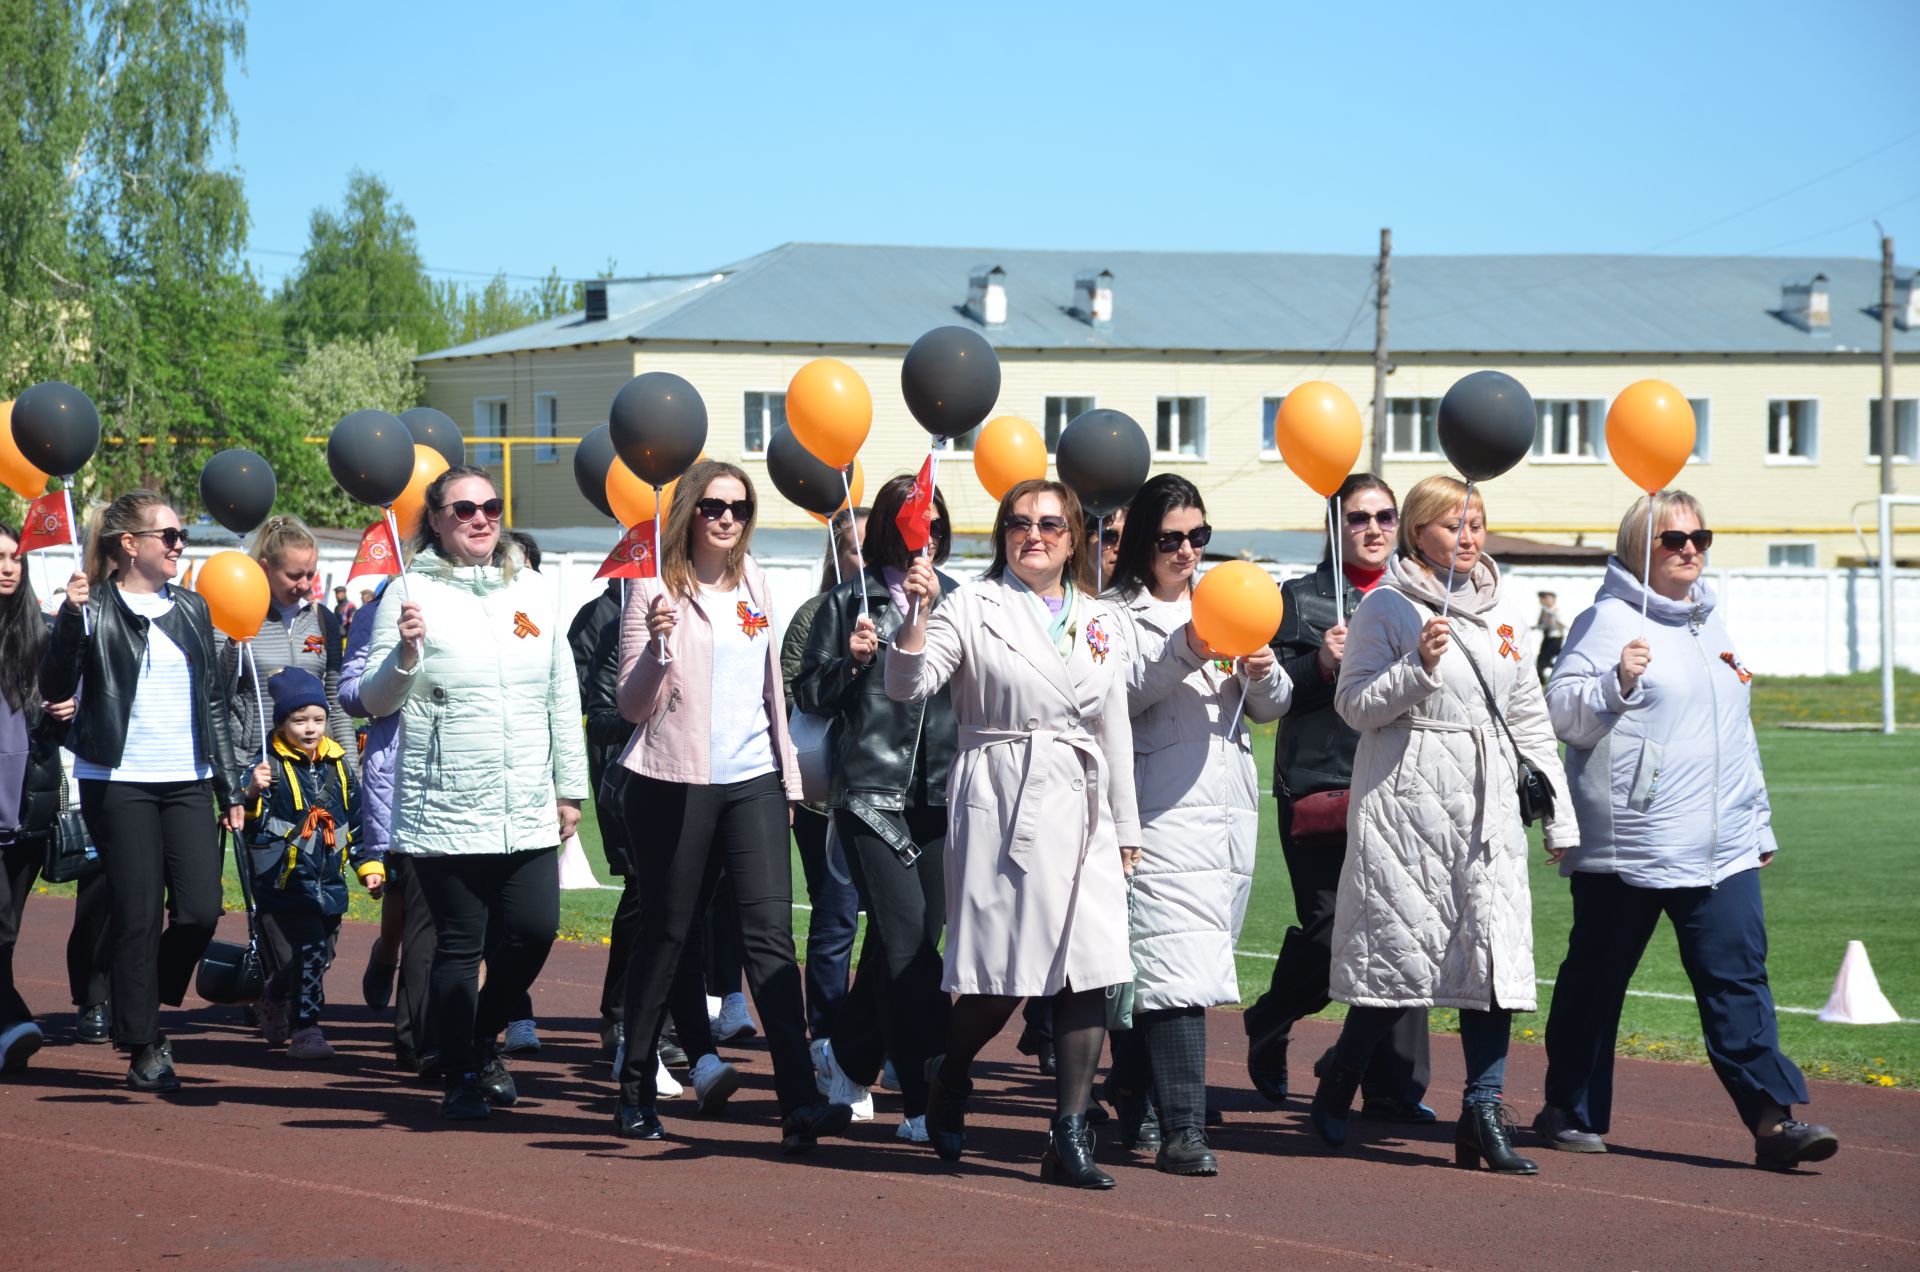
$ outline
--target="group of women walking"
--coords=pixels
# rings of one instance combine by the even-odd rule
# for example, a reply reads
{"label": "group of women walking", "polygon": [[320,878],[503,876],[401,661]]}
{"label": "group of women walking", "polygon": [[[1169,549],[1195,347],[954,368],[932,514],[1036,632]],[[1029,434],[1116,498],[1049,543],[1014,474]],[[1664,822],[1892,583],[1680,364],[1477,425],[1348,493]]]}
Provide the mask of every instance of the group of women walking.
{"label": "group of women walking", "polygon": [[[1713,1060],[1767,1167],[1830,1157],[1837,1138],[1792,1116],[1807,1090],[1774,1033],[1758,875],[1775,851],[1742,668],[1699,571],[1712,535],[1696,502],[1672,492],[1630,509],[1596,605],[1576,622],[1545,694],[1521,645],[1528,618],[1485,553],[1485,503],[1451,478],[1424,479],[1401,506],[1381,479],[1357,474],[1333,498],[1341,552],[1286,588],[1285,621],[1272,649],[1230,660],[1210,651],[1191,623],[1191,590],[1211,535],[1201,491],[1174,474],[1146,482],[1096,583],[1097,533],[1066,485],[1027,480],[1001,499],[985,576],[961,585],[942,571],[953,531],[936,496],[924,551],[910,549],[899,522],[915,486],[905,475],[884,484],[836,584],[810,605],[783,667],[767,578],[750,553],[757,494],[742,468],[703,459],[684,476],[664,520],[658,577],[633,581],[575,624],[576,667],[549,596],[500,527],[501,502],[484,470],[455,467],[431,484],[409,574],[357,616],[344,667],[325,635],[318,669],[329,723],[369,716],[358,832],[399,863],[388,885],[431,921],[389,928],[375,957],[400,966],[409,1060],[436,1059],[448,1118],[480,1118],[518,1098],[496,1040],[538,975],[558,926],[556,851],[590,794],[607,809],[600,828],[625,875],[603,1008],[617,1061],[613,1129],[630,1139],[663,1139],[664,1053],[683,1048],[698,1111],[717,1116],[742,1082],[717,1050],[699,952],[710,909],[721,907],[769,1046],[786,1153],[873,1116],[870,1091],[890,1068],[905,1112],[898,1134],[953,1161],[966,1155],[974,1061],[1025,998],[1048,1004],[1054,1093],[1040,1177],[1077,1188],[1108,1188],[1088,1114],[1108,1037],[1122,1141],[1171,1174],[1211,1176],[1205,1010],[1239,1000],[1235,952],[1252,885],[1262,796],[1249,725],[1280,721],[1273,784],[1299,921],[1246,1024],[1252,1085],[1274,1103],[1288,1099],[1291,1028],[1335,1000],[1348,1006],[1338,1042],[1315,1062],[1309,1124],[1331,1149],[1349,1143],[1355,1095],[1367,1122],[1431,1123],[1426,1010],[1456,1008],[1467,1074],[1454,1141],[1457,1164],[1533,1174],[1502,1096],[1512,1012],[1535,1009],[1528,826],[1571,881],[1575,920],[1548,1024],[1548,1091],[1534,1131],[1553,1150],[1604,1152],[1614,1035],[1628,978],[1662,912],[1674,918]],[[171,585],[186,533],[161,499],[140,491],[108,506],[49,636],[17,565],[17,538],[0,526],[0,886],[0,1052],[11,1066],[39,1044],[9,974],[13,942],[64,741],[110,887],[111,1031],[138,1090],[177,1086],[157,1007],[179,1002],[219,912],[217,822],[239,828],[244,775],[260,738],[244,724],[249,692],[196,596]],[[868,924],[852,987],[812,1017],[793,938],[790,827],[816,816],[809,866],[840,880]],[[256,648],[291,666],[303,650],[312,563],[296,523],[262,533],[276,601]],[[826,722],[827,777],[808,811],[789,714]],[[596,754],[591,788],[581,726],[583,682]]]}

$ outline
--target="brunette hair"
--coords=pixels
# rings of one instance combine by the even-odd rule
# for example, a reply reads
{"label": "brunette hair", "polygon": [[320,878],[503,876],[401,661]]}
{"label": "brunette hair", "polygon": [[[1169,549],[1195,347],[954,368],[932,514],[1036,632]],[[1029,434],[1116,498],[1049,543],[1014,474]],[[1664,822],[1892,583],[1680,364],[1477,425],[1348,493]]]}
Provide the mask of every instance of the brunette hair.
{"label": "brunette hair", "polygon": [[[900,510],[912,494],[917,478],[910,474],[900,474],[888,480],[876,495],[863,543],[863,555],[869,565],[877,564],[905,571],[918,554],[908,547],[899,530],[897,520]],[[951,551],[952,526],[944,496],[936,485],[933,494],[933,525],[929,542],[931,562],[937,566],[946,563]]]}
{"label": "brunette hair", "polygon": [[[754,503],[758,517],[758,502],[750,476],[741,468],[725,461],[699,460],[678,481],[661,532],[661,559],[658,572],[666,592],[684,598],[692,598],[697,585],[692,565],[692,546],[696,506],[716,479],[730,476],[741,483],[747,500]],[[726,558],[722,584],[729,588],[737,586],[743,574],[754,525],[749,521]]]}
{"label": "brunette hair", "polygon": [[[448,468],[429,483],[424,492],[424,507],[415,533],[409,545],[411,557],[415,558],[430,550],[444,559],[447,555],[432,524],[432,513],[444,507],[444,490],[454,481],[470,477],[482,478],[497,493],[492,477],[484,468],[464,464]],[[515,555],[510,534],[503,525],[487,564],[501,570],[503,578],[511,579],[515,569]]]}
{"label": "brunette hair", "polygon": [[1030,479],[1016,484],[1003,496],[996,514],[994,526],[994,555],[984,577],[997,580],[1004,577],[1008,569],[1006,522],[1019,501],[1031,495],[1050,492],[1058,497],[1062,505],[1062,515],[1068,523],[1069,555],[1062,575],[1083,593],[1092,596],[1095,588],[1084,515],[1079,499],[1071,488],[1057,481],[1042,479]]}
{"label": "brunette hair", "polygon": [[[842,581],[837,570],[836,555],[846,547],[854,530],[860,519],[869,517],[871,511],[866,505],[849,509],[843,508],[835,512],[828,520],[831,531],[829,545],[822,559],[822,567],[818,592],[825,593]],[[866,555],[864,546],[862,552],[863,559]]]}
{"label": "brunette hair", "polygon": [[526,532],[515,530],[502,530],[503,537],[519,550],[523,561],[528,569],[538,572],[541,568],[543,554],[534,536]]}
{"label": "brunette hair", "polygon": [[280,564],[289,550],[302,549],[318,550],[318,542],[310,530],[297,516],[282,514],[270,517],[256,532],[250,555],[263,566]]}
{"label": "brunette hair", "polygon": [[1155,542],[1161,533],[1161,525],[1168,512],[1184,509],[1195,509],[1205,518],[1206,509],[1198,488],[1186,478],[1170,472],[1151,477],[1139,490],[1127,508],[1112,575],[1107,581],[1109,588],[1130,599],[1151,586],[1155,559],[1158,555]]}
{"label": "brunette hair", "polygon": [[[1648,496],[1643,495],[1635,501],[1622,520],[1617,534],[1615,554],[1623,565],[1644,584],[1645,565],[1649,545]],[[1684,490],[1663,490],[1652,497],[1654,534],[1658,532],[1675,512],[1690,512],[1703,529],[1707,527],[1704,511],[1697,499]]]}
{"label": "brunette hair", "polygon": [[[1370,472],[1352,473],[1343,481],[1330,500],[1336,527],[1342,523],[1346,510],[1346,503],[1349,498],[1368,490],[1378,491],[1397,507],[1397,499],[1393,490],[1382,478]],[[1323,551],[1322,562],[1331,561],[1332,540],[1329,536]]]}
{"label": "brunette hair", "polygon": [[97,513],[90,526],[84,553],[85,571],[91,585],[99,586],[117,570],[120,560],[120,539],[123,535],[149,529],[154,509],[170,506],[162,495],[147,489],[135,489],[119,496]]}
{"label": "brunette hair", "polygon": [[13,540],[21,571],[19,585],[11,596],[0,597],[0,695],[15,712],[25,712],[37,695],[38,670],[48,638],[47,628],[23,557],[19,552],[21,540],[19,529],[0,522],[0,538]]}

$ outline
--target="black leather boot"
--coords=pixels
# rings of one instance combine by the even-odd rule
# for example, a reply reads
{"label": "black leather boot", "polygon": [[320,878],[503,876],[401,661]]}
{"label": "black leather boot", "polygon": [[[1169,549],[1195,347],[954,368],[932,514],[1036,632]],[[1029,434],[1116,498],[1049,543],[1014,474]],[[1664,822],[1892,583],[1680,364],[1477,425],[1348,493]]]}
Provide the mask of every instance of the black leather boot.
{"label": "black leather boot", "polygon": [[665,1139],[664,1130],[653,1103],[627,1103],[623,1097],[616,1105],[614,1117],[614,1131],[616,1135],[630,1139],[654,1141]]}
{"label": "black leather boot", "polygon": [[489,1104],[495,1107],[511,1107],[517,1103],[517,1088],[504,1059],[497,1049],[488,1048],[480,1055],[481,1067],[478,1077],[478,1084]]}
{"label": "black leather boot", "polygon": [[173,1067],[170,1045],[163,1037],[144,1047],[132,1058],[126,1078],[127,1086],[136,1091],[155,1093],[173,1092],[180,1089],[180,1082]]}
{"label": "black leather boot", "polygon": [[1200,1128],[1186,1127],[1177,1130],[1167,1137],[1157,1154],[1155,1165],[1161,1172],[1183,1176],[1215,1176],[1218,1172],[1218,1163],[1211,1151]]}
{"label": "black leather boot", "polygon": [[1538,1164],[1514,1152],[1511,1141],[1511,1128],[1518,1124],[1502,1101],[1489,1101],[1464,1106],[1455,1134],[1455,1166],[1476,1170],[1483,1158],[1490,1169],[1496,1172],[1530,1175],[1538,1172]]}
{"label": "black leather boot", "polygon": [[925,1070],[929,1088],[925,1124],[931,1144],[939,1158],[955,1162],[961,1157],[965,1142],[965,1108],[973,1087],[970,1082],[963,1088],[946,1084],[939,1075],[944,1056],[934,1056],[927,1061]]}
{"label": "black leather boot", "polygon": [[1110,1189],[1115,1185],[1113,1178],[1097,1168],[1093,1162],[1094,1138],[1084,1114],[1057,1117],[1050,1128],[1048,1147],[1041,1161],[1040,1177],[1043,1182],[1085,1189]]}
{"label": "black leather boot", "polygon": [[1162,1131],[1150,1091],[1127,1092],[1109,1080],[1105,1085],[1104,1096],[1113,1105],[1122,1146],[1131,1151],[1146,1153],[1157,1152],[1161,1147]]}
{"label": "black leather boot", "polygon": [[1363,1076],[1363,1070],[1342,1064],[1336,1059],[1326,1059],[1315,1067],[1321,1074],[1310,1108],[1310,1122],[1325,1144],[1334,1148],[1344,1147],[1348,1136],[1348,1123],[1353,1100]]}
{"label": "black leather boot", "polygon": [[1247,1070],[1254,1089],[1269,1102],[1276,1105],[1283,1103],[1288,1095],[1288,1080],[1287,1057],[1290,1037],[1285,1031],[1250,1042],[1247,1060]]}

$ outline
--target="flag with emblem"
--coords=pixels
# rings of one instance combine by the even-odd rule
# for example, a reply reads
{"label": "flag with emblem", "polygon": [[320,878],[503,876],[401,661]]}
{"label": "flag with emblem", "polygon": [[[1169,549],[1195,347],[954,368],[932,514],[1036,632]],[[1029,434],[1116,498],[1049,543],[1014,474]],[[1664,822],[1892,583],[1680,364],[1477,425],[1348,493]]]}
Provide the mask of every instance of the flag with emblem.
{"label": "flag with emblem", "polygon": [[623,578],[657,578],[657,563],[654,556],[653,543],[654,522],[649,521],[636,524],[625,532],[594,577],[598,579],[610,577]]}
{"label": "flag with emblem", "polygon": [[71,525],[67,517],[65,491],[53,491],[32,501],[23,520],[19,551],[24,553],[74,542]]}
{"label": "flag with emblem", "polygon": [[896,515],[896,524],[903,541],[910,550],[916,552],[923,551],[931,540],[934,515],[934,498],[933,457],[931,453],[917,474],[912,490]]}
{"label": "flag with emblem", "polygon": [[387,523],[384,519],[369,526],[363,534],[354,562],[347,576],[348,581],[362,574],[393,575],[401,573],[399,554]]}

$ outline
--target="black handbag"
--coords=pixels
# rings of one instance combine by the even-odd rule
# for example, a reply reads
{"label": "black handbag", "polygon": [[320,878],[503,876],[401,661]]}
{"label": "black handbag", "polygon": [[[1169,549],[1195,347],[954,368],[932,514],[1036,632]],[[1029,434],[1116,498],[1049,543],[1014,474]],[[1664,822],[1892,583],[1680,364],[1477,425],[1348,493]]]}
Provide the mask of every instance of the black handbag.
{"label": "black handbag", "polygon": [[1485,679],[1469,651],[1462,643],[1459,650],[1466,659],[1486,697],[1490,712],[1512,749],[1518,774],[1517,791],[1519,812],[1524,825],[1530,826],[1552,817],[1556,796],[1551,781],[1522,755]]}
{"label": "black handbag", "polygon": [[196,978],[196,991],[202,999],[219,1004],[240,1005],[256,1002],[263,996],[266,984],[266,969],[262,954],[251,884],[249,864],[242,851],[241,838],[222,827],[222,839],[232,843],[247,920],[247,942],[243,944],[215,940],[210,942],[200,963]]}
{"label": "black handbag", "polygon": [[92,841],[81,812],[69,806],[67,782],[63,771],[62,778],[60,808],[45,835],[45,858],[40,873],[45,882],[60,884],[79,881],[99,873],[105,868]]}

